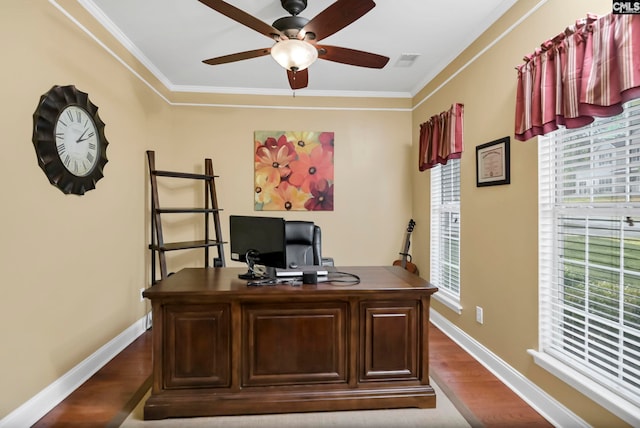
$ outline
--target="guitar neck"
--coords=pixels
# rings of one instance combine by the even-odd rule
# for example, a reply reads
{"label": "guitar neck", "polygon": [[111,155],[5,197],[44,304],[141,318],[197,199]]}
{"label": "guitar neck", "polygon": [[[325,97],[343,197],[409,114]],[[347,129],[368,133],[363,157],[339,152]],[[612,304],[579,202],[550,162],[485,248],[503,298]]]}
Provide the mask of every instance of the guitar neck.
{"label": "guitar neck", "polygon": [[400,253],[401,257],[400,264],[403,269],[407,269],[408,263],[409,252],[410,242],[410,237],[412,232],[415,225],[415,222],[411,219],[407,227],[403,247]]}
{"label": "guitar neck", "polygon": [[406,269],[408,255],[410,244],[410,238],[411,232],[407,232],[405,236],[405,238],[402,250],[400,253],[401,257],[401,267],[405,269]]}

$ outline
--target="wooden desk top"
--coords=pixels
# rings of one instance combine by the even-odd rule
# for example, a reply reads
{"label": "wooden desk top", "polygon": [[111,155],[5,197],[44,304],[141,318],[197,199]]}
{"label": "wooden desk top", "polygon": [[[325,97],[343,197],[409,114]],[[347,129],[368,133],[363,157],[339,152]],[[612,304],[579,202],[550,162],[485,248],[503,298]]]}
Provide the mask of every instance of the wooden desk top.
{"label": "wooden desk top", "polygon": [[[223,294],[229,296],[241,294],[245,296],[256,295],[277,295],[288,294],[292,296],[297,293],[310,294],[320,292],[325,295],[348,294],[361,294],[385,292],[399,292],[418,291],[425,292],[429,295],[435,293],[438,289],[427,281],[397,266],[391,266],[365,267],[328,267],[331,276],[332,272],[343,272],[357,275],[360,279],[360,283],[342,282],[323,282],[313,285],[293,285],[289,284],[265,285],[257,287],[247,286],[247,281],[238,278],[238,274],[246,272],[246,268],[186,268],[157,283],[145,291],[143,295],[150,299],[182,295],[195,295],[202,296]],[[348,282],[353,277],[346,276],[339,278]]]}

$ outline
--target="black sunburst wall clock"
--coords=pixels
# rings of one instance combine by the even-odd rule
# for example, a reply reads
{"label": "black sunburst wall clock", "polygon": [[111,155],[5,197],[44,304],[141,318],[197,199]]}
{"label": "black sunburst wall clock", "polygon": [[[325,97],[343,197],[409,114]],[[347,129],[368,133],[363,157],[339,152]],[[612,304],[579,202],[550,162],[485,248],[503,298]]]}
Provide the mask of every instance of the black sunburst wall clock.
{"label": "black sunburst wall clock", "polygon": [[104,134],[104,124],[98,114],[98,107],[89,100],[88,94],[79,90],[74,85],[62,86],[55,85],[41,97],[37,108],[33,115],[33,141],[39,165],[52,184],[60,189],[63,193],[81,195],[95,188],[95,183],[103,177],[103,168],[108,161],[106,155],[107,141]]}

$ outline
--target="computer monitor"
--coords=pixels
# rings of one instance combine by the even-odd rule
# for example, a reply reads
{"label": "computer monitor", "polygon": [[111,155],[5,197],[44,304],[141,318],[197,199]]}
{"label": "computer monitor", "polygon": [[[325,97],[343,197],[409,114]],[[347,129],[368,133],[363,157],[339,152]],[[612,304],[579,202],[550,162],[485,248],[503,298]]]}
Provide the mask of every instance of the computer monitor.
{"label": "computer monitor", "polygon": [[264,278],[253,270],[255,265],[263,265],[269,268],[287,268],[285,233],[285,220],[281,218],[253,216],[242,216],[230,215],[230,243],[232,260],[247,263],[249,271],[239,277],[245,279]]}

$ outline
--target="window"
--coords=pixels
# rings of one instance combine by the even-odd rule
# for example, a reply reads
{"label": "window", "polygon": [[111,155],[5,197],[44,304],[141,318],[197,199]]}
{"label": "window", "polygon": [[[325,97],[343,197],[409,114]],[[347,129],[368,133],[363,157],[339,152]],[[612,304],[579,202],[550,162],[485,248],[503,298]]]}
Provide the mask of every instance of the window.
{"label": "window", "polygon": [[439,288],[439,292],[435,294],[434,298],[438,299],[459,313],[461,312],[460,297],[460,159],[451,159],[444,165],[437,165],[431,169],[431,240],[430,281]]}
{"label": "window", "polygon": [[578,380],[574,385],[591,385],[601,390],[588,392],[601,401],[603,396],[612,396],[610,410],[619,415],[620,398],[637,410],[630,420],[637,420],[640,403],[640,99],[626,104],[624,112],[619,116],[597,120],[589,126],[570,130],[562,129],[539,139],[539,248],[540,350],[536,355],[565,372],[557,375],[567,380],[567,366]]}

